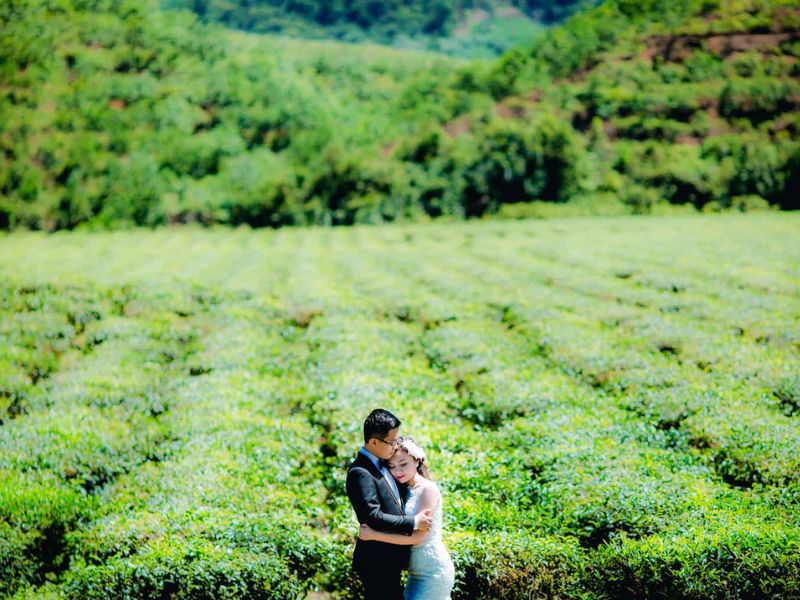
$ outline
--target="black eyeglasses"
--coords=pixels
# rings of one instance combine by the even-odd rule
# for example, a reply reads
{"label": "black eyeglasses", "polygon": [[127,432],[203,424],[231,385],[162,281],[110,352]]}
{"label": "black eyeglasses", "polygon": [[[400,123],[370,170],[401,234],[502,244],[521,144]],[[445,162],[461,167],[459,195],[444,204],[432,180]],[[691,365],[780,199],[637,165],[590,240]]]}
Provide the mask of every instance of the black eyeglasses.
{"label": "black eyeglasses", "polygon": [[375,439],[391,447],[396,447],[397,445],[397,441],[393,440],[388,441],[378,437],[373,437],[373,439]]}

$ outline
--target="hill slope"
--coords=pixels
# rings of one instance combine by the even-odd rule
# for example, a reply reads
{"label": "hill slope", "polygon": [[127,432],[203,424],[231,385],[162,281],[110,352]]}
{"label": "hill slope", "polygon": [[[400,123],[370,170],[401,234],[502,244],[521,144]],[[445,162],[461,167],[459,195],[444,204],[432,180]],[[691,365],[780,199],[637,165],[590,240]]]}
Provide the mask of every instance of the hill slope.
{"label": "hill slope", "polygon": [[[264,225],[331,224],[502,213],[518,215],[563,209],[581,212],[653,212],[673,203],[701,208],[777,206],[795,209],[798,183],[798,7],[792,2],[708,2],[642,9],[640,4],[609,3],[579,14],[544,34],[532,48],[513,50],[497,61],[462,61],[431,54],[333,42],[304,42],[236,32],[202,24],[187,12],[159,12],[154,2],[119,1],[113,11],[99,0],[63,5],[38,0],[4,5],[0,68],[0,227],[69,228],[85,223],[103,226],[188,222]],[[525,213],[531,200],[551,202]]]}
{"label": "hill slope", "polygon": [[[47,2],[21,2],[3,34],[0,187],[0,225],[54,229],[91,221],[108,225],[189,220],[276,224],[292,222],[306,209],[310,220],[327,220],[328,208],[369,191],[372,168],[356,160],[380,147],[379,139],[403,137],[411,121],[446,118],[451,112],[428,103],[418,106],[415,88],[426,89],[429,81],[447,80],[460,63],[439,55],[329,42],[303,42],[251,35],[202,25],[187,13],[159,13],[154,4],[131,1],[118,2],[113,13],[101,2],[84,2],[81,9],[52,8]],[[337,188],[331,179],[345,179]]]}
{"label": "hill slope", "polygon": [[[778,205],[797,209],[800,120],[800,91],[798,63],[800,52],[800,6],[795,2],[743,2],[695,3],[643,10],[641,6],[609,3],[580,15],[544,34],[530,50],[514,50],[489,67],[463,70],[454,85],[461,90],[481,90],[499,99],[496,105],[447,123],[441,131],[422,134],[416,144],[427,149],[422,163],[428,172],[446,173],[445,158],[460,152],[454,147],[481,148],[470,157],[462,194],[474,197],[471,214],[498,211],[504,203],[533,198],[552,200],[584,195],[594,203],[612,197],[636,211],[648,212],[662,200],[699,207]],[[548,133],[553,146],[548,152],[542,144]],[[407,156],[421,156],[412,143]]]}

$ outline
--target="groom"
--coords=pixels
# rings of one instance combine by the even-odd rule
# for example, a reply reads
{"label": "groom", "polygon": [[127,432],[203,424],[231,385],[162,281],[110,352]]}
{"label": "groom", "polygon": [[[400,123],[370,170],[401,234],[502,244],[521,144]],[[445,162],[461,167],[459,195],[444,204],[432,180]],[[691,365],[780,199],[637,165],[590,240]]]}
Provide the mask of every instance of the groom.
{"label": "groom", "polygon": [[[410,535],[415,529],[428,530],[431,520],[431,510],[423,511],[414,516],[405,516],[406,486],[395,481],[382,462],[394,454],[401,421],[394,415],[385,409],[375,409],[366,418],[363,429],[364,445],[349,468],[346,484],[347,493],[359,522],[380,531]],[[367,600],[403,600],[401,572],[408,568],[410,546],[383,543],[358,539],[353,556],[353,567],[363,583]]]}

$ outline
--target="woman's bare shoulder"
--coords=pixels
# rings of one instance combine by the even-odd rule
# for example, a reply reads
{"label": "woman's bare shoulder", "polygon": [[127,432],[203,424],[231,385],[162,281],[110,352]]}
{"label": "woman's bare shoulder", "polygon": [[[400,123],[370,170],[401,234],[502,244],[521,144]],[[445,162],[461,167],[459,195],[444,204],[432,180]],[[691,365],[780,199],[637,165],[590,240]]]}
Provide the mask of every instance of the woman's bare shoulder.
{"label": "woman's bare shoulder", "polygon": [[441,498],[441,493],[437,484],[430,480],[426,480],[418,484],[414,488],[420,491],[419,492],[423,498],[436,499]]}

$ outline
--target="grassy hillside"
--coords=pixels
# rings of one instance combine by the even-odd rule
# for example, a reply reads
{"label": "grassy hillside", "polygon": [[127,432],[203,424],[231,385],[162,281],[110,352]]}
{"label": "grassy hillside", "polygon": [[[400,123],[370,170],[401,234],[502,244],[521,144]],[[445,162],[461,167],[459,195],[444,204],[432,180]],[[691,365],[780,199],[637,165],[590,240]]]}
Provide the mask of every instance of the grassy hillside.
{"label": "grassy hillside", "polygon": [[66,229],[85,224],[104,227],[190,222],[275,226],[289,224],[341,224],[500,214],[515,216],[578,213],[655,212],[675,205],[698,209],[798,207],[799,8],[791,1],[735,0],[646,4],[615,1],[581,13],[545,33],[532,47],[514,49],[497,61],[463,61],[435,54],[335,42],[307,42],[236,32],[202,24],[187,12],[159,12],[155,2],[85,0],[70,3],[16,0],[4,5],[0,68],[0,228]]}
{"label": "grassy hillside", "polygon": [[339,598],[360,597],[349,564],[357,525],[343,489],[346,468],[359,445],[363,416],[378,405],[393,409],[423,446],[445,499],[445,539],[458,573],[454,598],[705,598],[795,598],[800,592],[800,394],[797,214],[653,217],[270,230],[183,230],[0,234],[0,594],[26,598],[302,598],[319,589]]}

